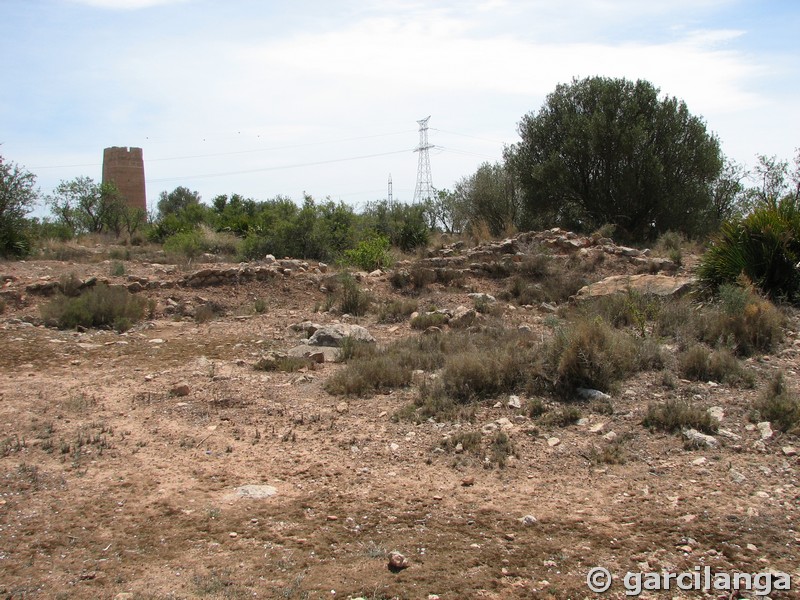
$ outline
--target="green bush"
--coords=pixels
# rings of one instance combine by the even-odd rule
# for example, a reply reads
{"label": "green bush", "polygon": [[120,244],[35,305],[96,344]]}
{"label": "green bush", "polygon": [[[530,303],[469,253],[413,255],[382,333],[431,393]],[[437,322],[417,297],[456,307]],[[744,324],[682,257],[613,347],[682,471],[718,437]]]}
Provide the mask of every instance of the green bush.
{"label": "green bush", "polygon": [[193,230],[191,231],[179,232],[172,235],[165,240],[163,246],[164,251],[169,254],[180,255],[188,259],[193,259],[199,256],[204,252],[203,239],[199,231]]}
{"label": "green bush", "polygon": [[61,295],[41,307],[42,316],[45,322],[56,324],[60,328],[92,327],[103,328],[112,328],[119,332],[125,331],[144,316],[148,304],[144,298],[129,293],[125,288],[109,286],[101,283],[73,298]]}
{"label": "green bush", "polygon": [[345,251],[346,260],[352,265],[369,272],[391,266],[392,258],[389,252],[390,245],[389,238],[378,235],[359,242],[355,248],[350,250]]}
{"label": "green bush", "polygon": [[796,266],[800,260],[800,208],[791,197],[779,202],[758,206],[746,217],[725,223],[702,259],[698,272],[701,279],[714,289],[725,283],[734,284],[743,276],[771,298],[785,298],[794,302],[800,293],[800,271]]}

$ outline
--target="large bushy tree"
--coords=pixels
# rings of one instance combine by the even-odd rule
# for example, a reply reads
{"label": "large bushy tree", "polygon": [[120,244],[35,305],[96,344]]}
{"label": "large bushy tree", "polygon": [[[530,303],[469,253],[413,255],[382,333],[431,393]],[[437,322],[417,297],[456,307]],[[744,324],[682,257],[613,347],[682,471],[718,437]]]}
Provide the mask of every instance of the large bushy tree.
{"label": "large bushy tree", "polygon": [[191,206],[195,206],[201,204],[201,197],[198,192],[182,186],[178,186],[171,192],[162,191],[157,204],[158,216],[159,220],[171,214],[176,214]]}
{"label": "large bushy tree", "polygon": [[35,176],[18,165],[7,162],[0,154],[0,256],[23,256],[29,251],[30,245],[25,217],[32,209],[38,195],[35,186]]}
{"label": "large bushy tree", "polygon": [[47,198],[47,202],[58,223],[71,231],[72,235],[87,233],[112,233],[119,236],[124,229],[132,234],[145,217],[142,211],[128,206],[113,183],[97,183],[91,177],[79,176],[72,180],[62,181]]}
{"label": "large bushy tree", "polygon": [[713,213],[713,187],[724,165],[717,137],[708,132],[702,119],[691,114],[685,104],[673,97],[660,98],[658,89],[646,81],[593,77],[558,85],[538,112],[525,115],[519,124],[520,142],[506,149],[506,163],[516,176],[522,192],[524,213],[519,220],[524,226],[546,226],[555,224],[588,231],[606,223],[614,223],[621,235],[630,240],[645,240],[668,230],[678,230],[690,235],[704,233],[714,225],[709,218]]}

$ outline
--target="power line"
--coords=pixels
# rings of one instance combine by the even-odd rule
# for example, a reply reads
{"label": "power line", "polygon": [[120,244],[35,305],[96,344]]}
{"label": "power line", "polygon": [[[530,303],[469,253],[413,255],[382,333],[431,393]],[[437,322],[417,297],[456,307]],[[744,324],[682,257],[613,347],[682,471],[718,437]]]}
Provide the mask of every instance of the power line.
{"label": "power line", "polygon": [[[147,159],[146,163],[203,158],[207,158],[266,152],[313,146],[339,143],[399,135],[404,135],[414,130],[405,130],[405,131],[359,136],[334,140],[314,142],[256,149],[225,152],[203,154]],[[33,170],[39,170],[61,168],[70,168],[102,166],[102,163],[87,163],[83,164],[57,165],[32,167]]]}
{"label": "power line", "polygon": [[410,152],[411,148],[402,150],[351,157],[304,163],[260,168],[247,170],[197,175],[156,179],[148,179],[149,183],[155,183],[193,179],[219,177],[288,169],[312,166],[357,160],[385,156]]}

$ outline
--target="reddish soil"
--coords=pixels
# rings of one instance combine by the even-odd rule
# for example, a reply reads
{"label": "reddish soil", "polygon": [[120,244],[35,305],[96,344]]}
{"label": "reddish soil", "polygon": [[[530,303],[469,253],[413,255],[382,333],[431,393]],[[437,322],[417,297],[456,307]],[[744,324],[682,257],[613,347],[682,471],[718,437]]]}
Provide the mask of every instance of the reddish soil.
{"label": "reddish soil", "polygon": [[[395,422],[391,416],[415,397],[413,388],[367,398],[335,398],[322,389],[327,376],[344,366],[330,363],[299,373],[264,373],[252,365],[266,350],[288,350],[302,337],[287,327],[303,320],[332,323],[338,315],[313,312],[325,297],[311,273],[235,286],[140,291],[157,302],[156,317],[121,335],[110,331],[63,331],[23,322],[46,298],[24,293],[25,286],[47,275],[99,276],[123,283],[126,277],[108,277],[109,264],[32,261],[0,264],[8,299],[0,324],[0,596],[6,598],[313,598],[484,599],[597,597],[585,585],[588,569],[599,564],[620,577],[627,571],[687,571],[708,565],[716,572],[786,571],[800,590],[800,463],[790,447],[800,448],[799,440],[779,433],[759,444],[760,434],[749,421],[751,405],[775,370],[784,369],[790,386],[798,390],[797,360],[800,344],[793,312],[785,342],[776,354],[746,360],[758,379],[754,390],[680,380],[675,390],[663,386],[660,374],[646,373],[625,382],[613,397],[614,415],[598,414],[582,406],[584,422],[562,428],[542,428],[503,397],[479,406],[474,423]],[[723,428],[739,437],[718,436],[719,448],[687,451],[680,436],[647,431],[640,423],[649,403],[672,397],[693,398],[700,406],[724,408]],[[485,464],[482,455],[438,451],[443,435],[476,430],[505,416],[514,426],[509,432],[516,454],[504,468]],[[442,306],[469,305],[467,291],[498,292],[503,281],[468,278],[465,290],[432,285],[419,302]],[[198,296],[223,308],[225,314],[203,323],[163,314],[168,299],[193,302]],[[352,321],[365,326],[382,343],[418,333],[406,323],[380,325],[373,314]],[[590,459],[611,431],[624,438],[625,464],[602,464]],[[545,335],[544,311],[505,308],[502,318],[514,326],[525,323]],[[127,274],[175,282],[183,274],[158,265],[126,262]],[[274,486],[277,494],[263,499],[237,498],[235,488],[252,484]],[[642,597],[751,597],[746,595],[673,591],[666,593],[645,592]],[[383,299],[395,293],[385,276],[364,280]],[[395,573],[386,568],[389,551],[402,552],[410,566]],[[617,580],[606,598],[625,597],[625,587]],[[188,396],[169,394],[179,382],[189,383]],[[268,300],[264,314],[251,311],[256,297]],[[793,591],[772,593],[773,598],[799,598]]]}

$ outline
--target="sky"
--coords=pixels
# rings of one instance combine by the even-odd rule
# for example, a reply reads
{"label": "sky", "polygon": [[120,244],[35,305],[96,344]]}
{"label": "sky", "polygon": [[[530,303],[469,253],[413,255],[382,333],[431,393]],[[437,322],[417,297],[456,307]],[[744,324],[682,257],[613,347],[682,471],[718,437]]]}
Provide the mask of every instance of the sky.
{"label": "sky", "polygon": [[0,0],[0,51],[5,58],[0,96],[0,155],[34,173],[44,198],[60,181],[85,176],[101,181],[103,148],[115,145],[143,148],[148,205],[155,208],[159,194],[182,185],[198,192],[206,203],[218,195],[235,193],[262,201],[282,195],[301,203],[305,194],[361,207],[368,202],[387,198],[390,175],[395,201],[412,202],[418,170],[419,120],[430,116],[428,138],[433,187],[445,190],[483,163],[501,160],[504,146],[518,142],[517,124],[525,114],[538,111],[557,84],[596,75],[650,80],[664,94],[684,100],[692,114],[702,117],[728,157],[749,168],[760,154],[791,160],[800,144],[800,119],[797,114],[800,78],[800,3],[793,0],[452,0],[292,0]]}

